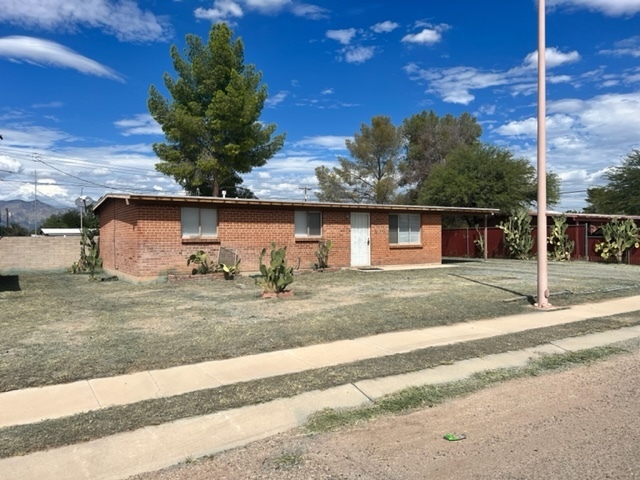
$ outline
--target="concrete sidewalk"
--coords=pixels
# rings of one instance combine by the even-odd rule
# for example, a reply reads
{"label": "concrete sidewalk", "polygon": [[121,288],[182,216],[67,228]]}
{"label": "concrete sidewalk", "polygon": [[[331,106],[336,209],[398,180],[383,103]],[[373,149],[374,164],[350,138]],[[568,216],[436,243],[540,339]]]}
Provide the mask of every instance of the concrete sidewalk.
{"label": "concrete sidewalk", "polygon": [[544,311],[532,311],[526,314],[454,324],[409,331],[393,332],[354,339],[229,359],[143,372],[127,375],[95,379],[64,384],[0,393],[0,427],[38,422],[118,405],[123,405],[150,399],[172,396],[203,389],[352,362],[436,346],[469,341],[533,329],[640,310],[640,296],[635,296],[563,309]]}
{"label": "concrete sidewalk", "polygon": [[277,434],[302,425],[311,414],[325,408],[346,408],[367,405],[380,396],[411,386],[445,383],[464,379],[475,373],[493,369],[523,366],[543,354],[560,353],[607,345],[626,340],[640,338],[640,325],[621,329],[559,340],[532,348],[467,360],[407,374],[358,382],[320,391],[307,392],[293,397],[192,418],[188,418],[161,425],[118,434],[92,441],[28,455],[0,460],[0,477],[4,480],[40,480],[44,478],[75,480],[121,480],[140,473],[162,469],[187,460],[213,454]]}

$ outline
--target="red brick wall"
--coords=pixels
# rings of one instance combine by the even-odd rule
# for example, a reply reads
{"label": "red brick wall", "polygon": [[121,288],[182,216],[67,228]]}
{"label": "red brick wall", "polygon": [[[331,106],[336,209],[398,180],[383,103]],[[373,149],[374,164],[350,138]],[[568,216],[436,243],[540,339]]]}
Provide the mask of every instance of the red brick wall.
{"label": "red brick wall", "polygon": [[390,245],[388,239],[389,231],[388,224],[389,212],[372,212],[370,216],[371,230],[371,265],[397,265],[435,263],[441,263],[441,215],[421,213],[421,245]]}
{"label": "red brick wall", "polygon": [[134,275],[138,273],[139,242],[136,232],[138,209],[137,205],[127,205],[123,199],[111,199],[100,209],[100,253],[103,260],[103,267],[109,270],[120,271]]}
{"label": "red brick wall", "polygon": [[[258,256],[263,247],[269,251],[271,242],[275,242],[277,247],[287,246],[289,264],[305,269],[311,268],[317,261],[315,254],[320,239],[294,238],[294,210],[269,207],[218,206],[218,240],[200,242],[181,239],[180,209],[181,205],[156,203],[152,204],[125,205],[122,199],[110,199],[100,209],[101,229],[100,245],[105,268],[140,278],[152,278],[170,273],[190,273],[191,267],[187,267],[187,258],[198,250],[207,251],[215,263],[220,246],[236,250],[242,261],[241,271],[258,271]],[[441,238],[440,215],[422,214],[422,245],[408,247],[388,246],[388,212],[374,212],[370,213],[371,223],[371,265],[439,263],[441,259]],[[350,265],[350,212],[346,210],[324,210],[323,214],[322,239],[330,239],[334,245],[329,255],[329,265],[333,267],[346,267]]]}

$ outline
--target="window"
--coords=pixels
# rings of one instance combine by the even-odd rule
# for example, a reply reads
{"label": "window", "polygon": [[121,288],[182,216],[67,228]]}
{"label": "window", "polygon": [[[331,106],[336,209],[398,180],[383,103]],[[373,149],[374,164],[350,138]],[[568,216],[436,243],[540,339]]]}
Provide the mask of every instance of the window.
{"label": "window", "polygon": [[217,209],[183,207],[181,210],[181,225],[182,237],[213,237],[217,236]]}
{"label": "window", "polygon": [[321,212],[295,211],[295,236],[298,237],[321,236],[322,232],[322,217]]}
{"label": "window", "polygon": [[393,214],[389,216],[389,244],[420,244],[420,214]]}

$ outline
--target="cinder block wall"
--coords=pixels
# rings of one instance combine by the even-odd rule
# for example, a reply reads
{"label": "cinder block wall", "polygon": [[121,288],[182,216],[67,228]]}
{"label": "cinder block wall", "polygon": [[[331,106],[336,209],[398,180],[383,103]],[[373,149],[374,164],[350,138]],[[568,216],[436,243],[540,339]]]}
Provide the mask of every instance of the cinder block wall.
{"label": "cinder block wall", "polygon": [[[295,208],[218,206],[218,239],[204,241],[181,238],[180,205],[150,203],[146,204],[126,205],[122,199],[113,199],[101,207],[101,253],[106,271],[116,274],[120,273],[147,280],[171,273],[180,274],[190,273],[192,267],[186,265],[189,256],[199,250],[203,250],[209,254],[212,262],[216,261],[220,246],[236,250],[241,260],[241,271],[258,271],[260,250],[266,247],[269,252],[271,242],[275,242],[277,247],[287,246],[289,264],[305,269],[311,268],[317,261],[315,254],[320,239],[295,238],[294,225]],[[388,246],[388,212],[371,212],[371,265],[436,263],[441,261],[441,231],[439,215],[422,214],[422,244],[417,246]],[[327,210],[322,212],[323,218],[322,240],[332,240],[333,247],[329,255],[329,265],[333,267],[346,267],[350,265],[350,212],[346,210]]]}
{"label": "cinder block wall", "polygon": [[0,237],[0,273],[40,272],[53,271],[66,271],[73,263],[78,261],[80,256],[80,236],[71,236],[67,237]]}

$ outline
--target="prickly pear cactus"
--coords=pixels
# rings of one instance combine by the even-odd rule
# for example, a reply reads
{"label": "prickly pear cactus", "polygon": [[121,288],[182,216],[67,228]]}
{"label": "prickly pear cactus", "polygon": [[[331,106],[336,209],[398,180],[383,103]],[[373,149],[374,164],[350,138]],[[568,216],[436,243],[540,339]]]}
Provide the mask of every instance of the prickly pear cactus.
{"label": "prickly pear cactus", "polygon": [[512,211],[510,216],[506,222],[501,222],[497,227],[504,231],[505,239],[505,243],[511,257],[519,259],[526,259],[530,257],[534,241],[531,233],[533,229],[531,225],[531,217],[526,209],[523,208]]}
{"label": "prickly pear cactus", "polygon": [[266,253],[266,247],[261,252],[259,258],[259,266],[262,277],[257,280],[258,284],[262,286],[265,292],[283,293],[289,285],[294,281],[293,272],[294,268],[287,265],[286,254],[286,247],[277,249],[275,243],[271,243],[270,261],[268,266],[263,263],[263,259]]}
{"label": "prickly pear cactus", "polygon": [[606,260],[613,258],[618,263],[622,263],[623,256],[626,251],[633,247],[640,248],[640,230],[633,220],[629,219],[623,220],[614,217],[608,224],[603,225],[602,230],[604,241],[596,244],[595,251],[600,253],[601,257]]}
{"label": "prickly pear cactus", "polygon": [[548,238],[548,243],[552,245],[553,251],[549,253],[549,258],[556,261],[565,261],[570,259],[575,247],[575,242],[569,239],[567,232],[568,225],[566,220],[566,216],[564,214],[558,217],[553,217],[554,224],[551,228],[550,235]]}

